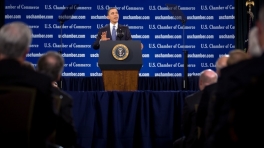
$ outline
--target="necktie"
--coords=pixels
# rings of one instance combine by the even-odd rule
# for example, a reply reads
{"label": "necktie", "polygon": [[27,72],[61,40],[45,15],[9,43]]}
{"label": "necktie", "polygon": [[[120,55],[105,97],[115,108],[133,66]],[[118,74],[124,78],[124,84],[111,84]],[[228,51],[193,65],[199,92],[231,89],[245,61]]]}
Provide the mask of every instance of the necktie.
{"label": "necktie", "polygon": [[115,26],[113,26],[112,35],[112,40],[115,41],[116,39],[116,31]]}

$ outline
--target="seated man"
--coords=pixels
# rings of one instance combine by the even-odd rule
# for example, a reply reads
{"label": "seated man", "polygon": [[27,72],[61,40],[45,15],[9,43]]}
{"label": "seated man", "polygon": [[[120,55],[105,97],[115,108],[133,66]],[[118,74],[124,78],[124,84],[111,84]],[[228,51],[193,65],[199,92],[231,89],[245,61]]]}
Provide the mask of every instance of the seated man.
{"label": "seated man", "polygon": [[196,114],[199,102],[200,102],[201,97],[203,90],[205,87],[206,86],[216,82],[218,77],[216,73],[210,69],[205,69],[207,70],[202,71],[199,79],[199,87],[200,91],[186,97],[184,102],[183,117],[183,130],[185,137],[186,138],[182,138],[183,142],[181,146],[177,145],[181,142],[177,143],[174,143],[174,148],[178,147],[185,148],[193,148],[197,147],[198,137],[198,130],[196,124]]}
{"label": "seated man", "polygon": [[[29,27],[25,24],[21,22],[14,22],[4,25],[0,30],[0,53],[1,57],[0,62],[0,86],[22,86],[31,88],[35,88],[37,91],[34,107],[30,135],[30,147],[35,147],[42,148],[46,147],[47,139],[55,129],[56,117],[53,106],[53,101],[51,87],[51,79],[47,76],[36,72],[24,66],[22,66],[25,59],[26,55],[29,51],[29,45],[31,44],[32,36],[31,38],[32,32]],[[8,144],[9,147],[22,147],[22,143],[26,141],[20,141],[19,142],[20,138],[14,139],[15,133],[6,133],[0,136],[1,146]],[[2,134],[1,129],[6,127],[0,127],[0,132]]]}
{"label": "seated man", "polygon": [[[69,148],[73,147],[76,143],[76,134],[73,123],[72,110],[72,99],[70,95],[69,95],[65,92],[61,90],[56,86],[54,86],[53,89],[53,94],[61,99],[60,104],[59,115],[59,119],[56,128],[56,135],[55,140],[57,145],[63,146],[65,148]],[[60,80],[61,72],[62,74],[64,64],[64,60],[62,56],[57,52],[54,52],[50,51],[45,54],[39,58],[37,66],[37,71],[38,71],[51,77],[53,82],[50,83],[52,84],[56,83],[56,81]]]}

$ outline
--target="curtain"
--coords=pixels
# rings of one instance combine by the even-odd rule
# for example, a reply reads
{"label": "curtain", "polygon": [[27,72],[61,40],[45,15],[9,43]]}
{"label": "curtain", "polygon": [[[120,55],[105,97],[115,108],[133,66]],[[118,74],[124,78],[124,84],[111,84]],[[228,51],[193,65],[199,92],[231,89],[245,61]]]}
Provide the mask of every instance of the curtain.
{"label": "curtain", "polygon": [[[179,90],[183,90],[183,86],[182,81],[183,81],[183,77],[139,77],[138,84],[138,90],[144,90],[161,91],[165,91],[170,90],[174,91]],[[102,91],[104,90],[104,86],[102,77],[62,77],[62,89],[66,91]],[[198,86],[199,81],[199,77],[198,76],[194,76],[192,77],[188,77],[188,82],[189,90],[195,91],[199,90],[199,84]]]}
{"label": "curtain", "polygon": [[181,123],[184,97],[195,92],[193,91],[148,91],[126,92],[121,92],[115,91],[111,92],[101,91],[89,91],[87,92],[66,92],[71,95],[73,99],[73,118],[78,137],[77,143],[79,148],[168,148],[172,147],[173,141],[181,137],[182,136]]}
{"label": "curtain", "polygon": [[5,0],[1,0],[0,3],[0,17],[1,15],[0,20],[0,27],[2,27],[4,25],[5,21]]}

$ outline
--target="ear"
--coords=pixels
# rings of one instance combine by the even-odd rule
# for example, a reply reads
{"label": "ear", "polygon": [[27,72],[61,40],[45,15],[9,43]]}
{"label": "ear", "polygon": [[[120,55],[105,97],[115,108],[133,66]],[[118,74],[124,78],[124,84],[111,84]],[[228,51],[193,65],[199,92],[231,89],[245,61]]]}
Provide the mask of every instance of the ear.
{"label": "ear", "polygon": [[109,19],[109,16],[107,16],[107,19]]}
{"label": "ear", "polygon": [[23,59],[26,59],[27,52],[28,54],[30,50],[29,51],[29,47],[24,53],[23,55]]}

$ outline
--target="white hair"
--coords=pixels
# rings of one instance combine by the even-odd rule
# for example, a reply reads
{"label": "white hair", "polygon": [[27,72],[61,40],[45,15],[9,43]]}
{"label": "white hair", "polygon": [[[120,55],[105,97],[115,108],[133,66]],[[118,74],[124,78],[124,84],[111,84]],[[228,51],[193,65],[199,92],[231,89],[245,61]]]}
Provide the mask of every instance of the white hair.
{"label": "white hair", "polygon": [[0,30],[0,54],[2,54],[10,58],[17,58],[23,56],[27,49],[28,50],[30,43],[31,45],[32,37],[32,31],[25,23],[21,22],[10,22],[12,23],[5,24]]}
{"label": "white hair", "polygon": [[251,56],[256,57],[260,56],[262,55],[262,51],[260,45],[259,46],[258,35],[258,29],[256,26],[252,28],[249,33],[248,48],[248,52]]}

